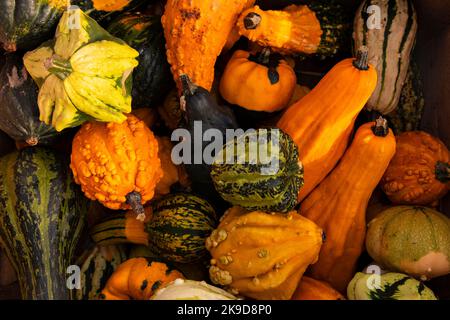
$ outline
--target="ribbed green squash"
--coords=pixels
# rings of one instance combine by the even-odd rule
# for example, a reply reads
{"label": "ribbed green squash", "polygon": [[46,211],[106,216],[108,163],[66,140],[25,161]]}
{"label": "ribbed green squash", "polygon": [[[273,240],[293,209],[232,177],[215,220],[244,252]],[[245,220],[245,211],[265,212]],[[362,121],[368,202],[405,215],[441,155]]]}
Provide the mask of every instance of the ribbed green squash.
{"label": "ribbed green squash", "polygon": [[225,144],[215,159],[211,167],[211,175],[216,189],[225,200],[236,206],[240,206],[249,210],[255,210],[285,212],[292,210],[297,203],[298,192],[303,184],[303,168],[299,158],[298,148],[290,137],[279,129],[268,130],[264,129],[248,131]]}
{"label": "ribbed green squash", "polygon": [[51,299],[68,299],[72,296],[66,284],[68,276],[67,269],[73,262],[72,256],[84,224],[87,210],[87,203],[78,187],[73,181],[69,168],[67,159],[60,159],[57,154],[45,149],[35,147],[12,153],[0,158],[0,243],[5,250],[17,273],[22,297],[26,299],[46,300]]}
{"label": "ribbed green squash", "polygon": [[423,115],[425,103],[423,89],[422,81],[419,68],[415,61],[411,61],[405,81],[404,85],[402,89],[399,102],[397,108],[385,117],[389,120],[389,125],[396,135],[398,135],[407,131],[415,131],[420,129],[421,120]]}
{"label": "ribbed green squash", "polygon": [[104,25],[109,22],[119,14],[128,11],[137,9],[150,2],[149,0],[72,0],[71,4],[79,7],[87,14],[101,24]]}
{"label": "ribbed green squash", "polygon": [[[377,70],[378,74],[378,83],[375,91],[367,104],[368,110],[375,110],[383,114],[387,114],[393,111],[397,106],[408,69],[410,61],[410,55],[415,42],[417,27],[417,19],[416,12],[413,5],[412,0],[364,0],[358,10],[354,22],[354,47],[359,48],[364,45],[368,47],[369,51],[369,63],[373,65]],[[380,8],[380,16],[377,20],[377,13],[369,13],[372,5]],[[379,21],[379,26],[375,25]]]}
{"label": "ribbed green squash", "polygon": [[172,262],[189,263],[203,259],[207,253],[205,246],[206,239],[216,227],[217,218],[213,207],[206,201],[191,194],[178,193],[180,194],[171,194],[156,200],[151,205],[151,210],[145,210],[149,220],[145,222],[140,221],[133,215],[115,215],[96,225],[91,229],[90,234],[93,240],[99,245],[112,245],[126,243],[142,244],[148,246],[152,253],[162,259]]}
{"label": "ribbed green squash", "polygon": [[437,299],[433,292],[421,282],[420,282],[413,278],[403,274],[390,272],[388,273],[381,274],[378,279],[379,283],[376,282],[377,275],[358,272],[350,282],[347,288],[347,295],[349,300],[437,300]]}
{"label": "ribbed green squash", "polygon": [[11,52],[18,50],[26,50],[35,47],[44,41],[48,40],[51,36],[53,31],[67,4],[66,0],[2,0],[0,3],[0,42],[5,50]]}
{"label": "ribbed green squash", "polygon": [[169,65],[167,61],[163,29],[161,23],[161,17],[157,16],[147,15],[140,13],[126,13],[120,16],[109,25],[108,30],[111,34],[123,40],[132,47],[139,52],[138,65],[133,72],[132,104],[133,108],[146,107],[150,106],[154,107],[161,103],[173,85],[172,77]]}
{"label": "ribbed green squash", "polygon": [[71,127],[75,127],[86,121],[94,119],[98,121],[122,123],[126,118],[125,113],[131,112],[131,73],[138,63],[136,59],[139,53],[130,47],[123,41],[112,36],[98,25],[95,21],[78,9],[65,11],[59,23],[54,40],[42,44],[39,48],[25,54],[24,63],[26,68],[40,88],[38,99],[38,104],[40,112],[40,120],[52,125],[58,131]]}
{"label": "ribbed green squash", "polygon": [[207,253],[205,246],[206,239],[216,227],[216,215],[214,210],[208,202],[196,196],[189,194],[174,194],[167,196],[152,203],[153,215],[149,222],[145,226],[146,230],[149,236],[149,242],[150,246],[155,252],[159,256],[170,261],[188,263],[202,259]]}
{"label": "ribbed green squash", "polygon": [[81,288],[76,291],[76,300],[96,300],[104,287],[108,279],[119,265],[127,259],[126,248],[122,245],[116,245],[114,246],[95,246],[84,253],[80,258],[76,264],[80,266],[81,274]]}
{"label": "ribbed green squash", "polygon": [[20,143],[24,143],[31,146],[38,144],[47,144],[51,142],[56,135],[56,131],[52,127],[47,125],[39,120],[39,110],[37,104],[38,89],[33,80],[24,67],[21,56],[14,54],[10,54],[6,56],[5,63],[0,72],[0,129],[9,135],[11,138]]}

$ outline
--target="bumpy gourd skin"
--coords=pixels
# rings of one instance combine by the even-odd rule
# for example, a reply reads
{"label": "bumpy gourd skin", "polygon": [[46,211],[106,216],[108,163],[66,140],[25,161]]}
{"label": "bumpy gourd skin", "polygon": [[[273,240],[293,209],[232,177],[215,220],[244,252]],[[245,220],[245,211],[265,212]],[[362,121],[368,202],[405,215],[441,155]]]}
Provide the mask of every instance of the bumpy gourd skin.
{"label": "bumpy gourd skin", "polygon": [[131,299],[140,300],[149,300],[156,290],[166,285],[179,278],[183,279],[184,277],[179,271],[170,269],[165,263],[148,260],[145,258],[133,258],[126,261],[119,266],[109,279],[105,287],[99,295],[99,299],[110,300],[127,300]]}
{"label": "bumpy gourd skin", "polygon": [[318,262],[310,268],[312,278],[325,281],[341,292],[344,292],[355,271],[357,261],[364,247],[364,240],[366,229],[365,216],[368,202],[395,152],[396,143],[394,135],[390,129],[386,136],[376,136],[372,130],[374,123],[368,123],[359,128],[351,145],[337,166],[325,180],[302,202],[299,213],[323,228],[327,238],[321,250]]}
{"label": "bumpy gourd skin", "polygon": [[110,209],[129,209],[130,207],[127,203],[127,195],[133,192],[140,193],[142,205],[154,197],[156,185],[162,176],[161,164],[158,155],[158,143],[151,130],[146,127],[144,123],[132,115],[128,115],[126,121],[121,124],[113,123],[90,122],[82,126],[73,141],[71,161],[71,166],[76,182],[81,185],[83,191],[89,199],[97,200]]}
{"label": "bumpy gourd skin", "polygon": [[446,194],[450,188],[450,153],[446,146],[438,139],[425,132],[419,131],[413,132],[406,132],[397,136],[397,151],[384,176],[381,185],[383,190],[392,202],[396,204],[429,205],[438,200]]}
{"label": "bumpy gourd skin", "polygon": [[185,74],[198,85],[210,91],[214,78],[214,66],[217,58],[225,45],[239,15],[244,8],[253,4],[252,1],[234,0],[168,0],[165,9],[165,13],[162,19],[166,40],[167,56],[174,78],[181,93],[182,87],[179,79],[181,75]]}
{"label": "bumpy gourd skin", "polygon": [[[295,72],[291,66],[284,60],[280,58],[274,59],[275,62],[269,61],[267,66],[258,61],[254,61],[254,56],[251,56],[249,52],[241,50],[237,50],[229,61],[221,79],[220,86],[220,92],[223,98],[232,104],[235,104],[250,110],[258,111],[273,112],[281,110],[287,106],[294,92],[297,80]],[[274,66],[268,65],[273,63]]]}
{"label": "bumpy gourd skin", "polygon": [[219,226],[206,241],[206,246],[212,256],[210,272],[210,276],[213,283],[227,286],[231,293],[262,300],[271,299],[290,299],[296,288],[299,281],[308,265],[316,262],[323,239],[323,232],[316,224],[294,212],[287,214],[256,212],[248,212],[239,207],[232,207],[224,216]]}

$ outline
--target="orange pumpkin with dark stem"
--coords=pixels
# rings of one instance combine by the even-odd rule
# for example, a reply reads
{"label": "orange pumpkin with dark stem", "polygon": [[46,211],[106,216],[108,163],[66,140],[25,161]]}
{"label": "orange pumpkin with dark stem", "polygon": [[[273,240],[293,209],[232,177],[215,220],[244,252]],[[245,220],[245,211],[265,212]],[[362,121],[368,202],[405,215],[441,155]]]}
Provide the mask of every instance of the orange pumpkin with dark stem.
{"label": "orange pumpkin with dark stem", "polygon": [[345,300],[344,296],[337,291],[325,282],[321,281],[305,276],[303,276],[291,300]]}
{"label": "orange pumpkin with dark stem", "polygon": [[325,281],[341,292],[345,292],[348,283],[355,274],[357,261],[364,248],[364,241],[366,229],[366,223],[365,219],[367,206],[372,193],[378,184],[395,152],[396,143],[394,135],[388,127],[385,119],[381,118],[375,123],[367,123],[359,128],[351,145],[337,166],[331,173],[301,204],[299,213],[313,221],[323,229],[326,235],[326,240],[321,250],[318,262],[310,267],[310,273],[313,278]]}
{"label": "orange pumpkin with dark stem", "polygon": [[374,68],[368,65],[368,51],[364,48],[359,51],[356,59],[346,59],[336,65],[317,85],[312,91],[286,110],[277,125],[281,129],[292,137],[299,149],[300,157],[304,167],[305,182],[299,193],[299,201],[303,200],[329,173],[335,166],[345,151],[357,116],[362,109],[376,87],[377,79],[377,74]]}
{"label": "orange pumpkin with dark stem", "polygon": [[270,49],[266,48],[260,53],[253,55],[248,52],[240,50],[236,51],[231,58],[222,76],[220,83],[220,92],[223,98],[232,104],[238,105],[246,109],[255,111],[276,112],[286,107],[293,95],[296,85],[297,80],[295,72],[289,64],[278,54],[271,53]]}
{"label": "orange pumpkin with dark stem", "polygon": [[389,198],[395,204],[424,205],[428,205],[432,204],[444,196],[448,191],[450,187],[450,152],[443,142],[427,133],[419,131],[401,133],[397,138],[397,151],[386,172],[381,183],[383,190]]}
{"label": "orange pumpkin with dark stem", "polygon": [[144,122],[132,115],[128,115],[127,120],[120,124],[116,123],[90,122],[83,125],[76,135],[72,143],[71,166],[76,184],[80,184],[85,196],[92,200],[97,200],[105,206],[115,210],[132,208],[140,220],[145,217],[143,205],[154,197],[156,185],[162,176],[161,164],[158,155],[158,142],[150,129],[145,126]]}
{"label": "orange pumpkin with dark stem", "polygon": [[166,285],[179,278],[184,279],[184,277],[179,271],[170,269],[165,263],[149,260],[145,258],[132,258],[119,265],[107,282],[99,297],[100,299],[109,300],[149,300],[156,290]]}

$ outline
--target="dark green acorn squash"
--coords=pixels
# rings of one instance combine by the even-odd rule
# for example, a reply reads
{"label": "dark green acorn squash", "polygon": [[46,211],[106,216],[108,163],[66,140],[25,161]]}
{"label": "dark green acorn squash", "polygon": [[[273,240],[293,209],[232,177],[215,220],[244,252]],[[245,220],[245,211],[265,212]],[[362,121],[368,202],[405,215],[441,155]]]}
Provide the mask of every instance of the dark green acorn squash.
{"label": "dark green acorn squash", "polygon": [[188,194],[181,193],[167,196],[152,203],[153,216],[145,226],[147,232],[150,246],[157,255],[169,261],[188,263],[202,259],[207,253],[205,246],[206,239],[216,227],[216,215],[212,206],[206,201],[198,197]]}
{"label": "dark green acorn squash", "polygon": [[216,227],[217,220],[214,208],[206,201],[191,194],[178,193],[180,194],[171,194],[154,201],[150,207],[146,208],[146,214],[149,219],[144,222],[137,220],[135,214],[122,214],[114,215],[93,227],[89,234],[97,245],[113,245],[127,243],[147,245],[153,253],[160,258],[172,262],[189,263],[203,259],[207,253],[205,246],[206,239]]}
{"label": "dark green acorn squash", "polygon": [[78,260],[77,266],[79,264],[81,271],[81,288],[76,291],[76,300],[96,300],[104,287],[108,279],[119,265],[127,259],[126,248],[122,245],[112,245],[110,246],[95,246],[85,251],[83,255]]}
{"label": "dark green acorn squash", "polygon": [[105,26],[121,13],[129,11],[138,9],[152,1],[146,0],[72,0],[71,4],[77,6],[101,25]]}
{"label": "dark green acorn squash", "polygon": [[225,200],[236,206],[240,206],[249,210],[257,210],[279,212],[286,212],[291,210],[296,206],[298,193],[303,184],[303,167],[299,159],[298,149],[291,137],[278,129],[260,129],[258,130],[250,130],[228,142],[217,156],[212,166],[211,175],[216,189]]}
{"label": "dark green acorn squash", "polygon": [[72,264],[73,253],[84,225],[88,205],[79,188],[73,181],[67,159],[61,159],[54,152],[39,147],[23,149],[0,158],[0,242],[17,272],[22,298],[35,300],[70,299],[71,293],[67,286],[67,281],[71,273],[67,273],[67,268]]}
{"label": "dark green acorn squash", "polygon": [[138,60],[139,64],[133,72],[132,104],[133,108],[146,107],[155,107],[161,103],[170,90],[174,85],[169,65],[167,61],[165,45],[165,40],[161,23],[161,17],[139,13],[125,13],[112,22],[107,30],[113,35],[125,41],[129,45],[139,52]]}
{"label": "dark green acorn squash", "polygon": [[52,36],[57,23],[67,5],[67,1],[63,0],[2,0],[0,3],[0,43],[7,52],[13,52],[17,50],[25,50],[32,49]]}
{"label": "dark green acorn squash", "polygon": [[15,54],[10,54],[6,56],[5,63],[0,72],[0,129],[6,133],[13,139],[19,143],[24,143],[31,146],[38,144],[50,144],[57,133],[54,129],[39,120],[39,109],[37,104],[38,94],[38,89],[35,83],[24,67],[21,57]]}

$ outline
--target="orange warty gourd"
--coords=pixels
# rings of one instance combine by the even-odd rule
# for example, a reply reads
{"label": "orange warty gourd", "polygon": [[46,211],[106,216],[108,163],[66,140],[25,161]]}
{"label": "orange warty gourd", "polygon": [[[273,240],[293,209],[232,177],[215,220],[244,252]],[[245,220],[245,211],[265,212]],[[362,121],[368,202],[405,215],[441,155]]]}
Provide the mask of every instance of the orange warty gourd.
{"label": "orange warty gourd", "polygon": [[155,191],[157,195],[165,195],[170,193],[170,187],[175,183],[179,182],[181,170],[180,166],[177,166],[172,162],[171,153],[173,147],[172,143],[168,137],[157,137],[158,145],[158,152],[161,163],[163,173],[162,177],[156,186],[156,190]]}
{"label": "orange warty gourd", "polygon": [[446,195],[450,187],[450,152],[443,142],[429,134],[421,131],[414,131],[400,134],[397,138],[397,151],[384,176],[381,184],[383,190],[389,198],[395,204],[420,205],[430,205]]}
{"label": "orange warty gourd", "polygon": [[163,25],[166,40],[167,56],[174,78],[181,93],[182,87],[179,79],[181,75],[186,74],[193,82],[207,90],[211,89],[214,78],[214,66],[217,58],[223,49],[240,13],[248,6],[253,4],[252,1],[232,0],[168,0],[165,8],[165,12],[161,20]]}
{"label": "orange warty gourd", "polygon": [[293,211],[287,214],[259,212],[261,211],[249,212],[239,207],[233,207],[226,212],[218,227],[206,241],[206,247],[210,252],[212,257],[210,270],[210,277],[213,283],[225,286],[234,294],[240,294],[247,297],[264,300],[273,299],[282,299],[287,300],[291,298],[304,272],[309,265],[316,262],[323,239],[323,232],[316,224]]}
{"label": "orange warty gourd", "polygon": [[358,129],[351,145],[337,166],[331,173],[301,204],[299,213],[313,221],[323,229],[326,235],[326,240],[321,250],[319,260],[315,265],[311,266],[310,273],[313,278],[325,281],[341,292],[345,292],[348,283],[354,275],[357,260],[363,250],[366,227],[365,217],[368,203],[372,193],[378,184],[395,152],[396,144],[395,137],[388,127],[385,119],[379,118],[376,123],[366,123]]}
{"label": "orange warty gourd", "polygon": [[240,34],[264,47],[271,47],[285,53],[293,53],[300,52],[308,54],[312,54],[317,52],[320,44],[323,32],[320,21],[314,12],[304,5],[291,5],[282,10],[261,10],[259,6],[255,6],[244,11],[240,16],[237,23]]}
{"label": "orange warty gourd", "polygon": [[107,282],[104,289],[100,293],[99,298],[106,300],[149,300],[156,290],[163,287],[177,279],[184,279],[184,277],[178,270],[172,270],[164,263],[145,258],[132,258],[119,265]]}
{"label": "orange warty gourd", "polygon": [[305,276],[303,276],[291,300],[345,300],[344,296],[337,291],[325,282],[321,281]]}
{"label": "orange warty gourd", "polygon": [[255,111],[276,112],[286,107],[293,95],[296,86],[297,78],[293,68],[278,54],[271,53],[269,49],[265,49],[256,55],[251,55],[248,51],[237,50],[233,55],[227,65],[220,82],[220,92],[223,98],[232,104],[238,105],[246,109]]}
{"label": "orange warty gourd", "polygon": [[299,194],[299,201],[303,200],[328,174],[334,167],[345,151],[356,118],[370,97],[376,86],[377,80],[377,74],[374,68],[367,63],[368,55],[366,48],[362,48],[355,59],[345,59],[332,68],[311,92],[286,110],[277,125],[281,129],[292,137],[299,149],[300,159],[303,163],[305,183]]}
{"label": "orange warty gourd", "polygon": [[90,122],[83,125],[76,135],[72,143],[71,166],[76,183],[80,184],[85,196],[92,200],[97,200],[105,206],[115,210],[132,208],[141,220],[145,217],[143,205],[154,197],[156,185],[163,175],[158,154],[158,142],[150,129],[145,126],[144,122],[132,115],[128,115],[127,120],[120,124],[116,123]]}

